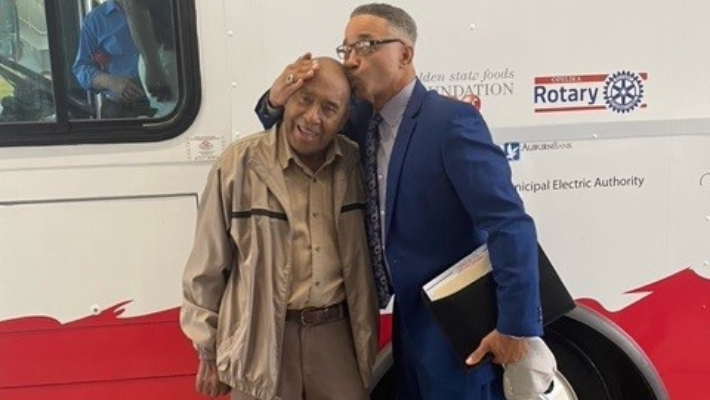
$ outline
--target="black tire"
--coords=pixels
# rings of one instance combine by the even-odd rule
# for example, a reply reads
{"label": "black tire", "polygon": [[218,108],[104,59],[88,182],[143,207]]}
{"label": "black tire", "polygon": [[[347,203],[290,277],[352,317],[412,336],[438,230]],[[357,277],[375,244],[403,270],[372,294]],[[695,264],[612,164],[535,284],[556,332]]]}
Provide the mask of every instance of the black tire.
{"label": "black tire", "polygon": [[618,347],[610,340],[595,330],[580,322],[567,317],[563,317],[546,328],[544,339],[555,355],[560,373],[568,380],[571,387],[579,400],[657,400],[658,398],[637,365]]}
{"label": "black tire", "polygon": [[555,355],[558,365],[558,370],[570,384],[575,394],[579,400],[611,400],[622,399],[618,397],[613,397],[610,393],[604,378],[595,363],[575,344],[556,332],[546,332],[545,341]]}

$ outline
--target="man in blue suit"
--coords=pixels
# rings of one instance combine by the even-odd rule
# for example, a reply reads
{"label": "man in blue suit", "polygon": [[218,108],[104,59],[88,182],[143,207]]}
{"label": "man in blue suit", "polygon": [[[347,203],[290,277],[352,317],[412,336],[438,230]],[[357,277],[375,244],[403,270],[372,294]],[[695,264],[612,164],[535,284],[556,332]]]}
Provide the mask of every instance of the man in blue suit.
{"label": "man in blue suit", "polygon": [[[347,70],[359,105],[344,132],[359,143],[366,173],[376,153],[376,175],[367,183],[379,205],[379,213],[369,213],[370,242],[383,248],[385,276],[377,283],[395,293],[393,337],[397,400],[503,399],[500,365],[517,361],[525,355],[528,337],[542,335],[542,318],[539,297],[536,237],[535,228],[511,182],[511,174],[505,155],[492,141],[489,131],[480,114],[471,106],[427,90],[417,78],[413,62],[417,32],[415,23],[404,10],[385,4],[367,4],[354,9],[346,28],[344,40],[337,50]],[[422,301],[421,288],[425,283],[484,243],[488,245],[497,287],[498,320],[496,329],[489,334],[466,362],[473,365],[489,353],[493,353],[493,360],[468,371],[458,360]],[[257,113],[265,125],[273,124],[287,98],[318,70],[307,54],[287,67],[257,107]],[[373,127],[379,131],[379,142],[372,146]],[[379,254],[375,248],[372,252],[374,265]],[[475,318],[477,310],[471,309],[471,318]]]}

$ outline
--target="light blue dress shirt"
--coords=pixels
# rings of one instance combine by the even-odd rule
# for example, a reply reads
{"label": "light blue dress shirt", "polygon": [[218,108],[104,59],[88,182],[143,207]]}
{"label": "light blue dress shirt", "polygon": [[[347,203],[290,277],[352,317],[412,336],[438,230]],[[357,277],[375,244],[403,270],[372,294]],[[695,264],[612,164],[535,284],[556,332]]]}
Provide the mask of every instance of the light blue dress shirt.
{"label": "light blue dress shirt", "polygon": [[386,242],[385,233],[385,222],[386,186],[391,155],[399,129],[405,109],[411,97],[416,80],[413,79],[408,85],[403,88],[400,92],[387,102],[379,113],[383,119],[379,126],[380,144],[377,150],[377,165],[381,228],[382,230],[381,235],[384,248]]}

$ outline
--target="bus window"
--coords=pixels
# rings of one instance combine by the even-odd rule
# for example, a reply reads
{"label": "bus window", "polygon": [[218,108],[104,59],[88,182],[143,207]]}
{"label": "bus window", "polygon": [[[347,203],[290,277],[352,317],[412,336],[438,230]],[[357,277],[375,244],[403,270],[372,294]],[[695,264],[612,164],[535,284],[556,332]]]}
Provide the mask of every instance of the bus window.
{"label": "bus window", "polygon": [[19,2],[15,0],[0,0],[0,122],[31,122],[52,121],[55,117],[55,110],[53,98],[53,88],[49,63],[48,43],[45,20],[44,2],[36,0],[27,0]]}
{"label": "bus window", "polygon": [[174,137],[187,127],[196,114],[199,103],[199,61],[197,55],[194,19],[194,0],[69,0],[56,3],[43,0],[0,0],[0,146],[154,141]]}

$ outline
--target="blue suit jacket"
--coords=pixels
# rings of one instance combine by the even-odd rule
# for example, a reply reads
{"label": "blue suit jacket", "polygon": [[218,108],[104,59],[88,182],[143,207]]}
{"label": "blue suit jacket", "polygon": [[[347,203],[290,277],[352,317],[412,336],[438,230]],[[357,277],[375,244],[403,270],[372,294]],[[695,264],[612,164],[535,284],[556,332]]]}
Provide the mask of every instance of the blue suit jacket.
{"label": "blue suit jacket", "polygon": [[[502,333],[518,336],[540,336],[543,330],[537,271],[537,240],[533,221],[525,212],[520,198],[511,182],[510,168],[502,150],[492,142],[489,131],[480,114],[468,104],[443,97],[434,91],[429,91],[417,80],[411,99],[405,110],[390,160],[385,209],[385,256],[390,269],[396,300],[395,343],[406,356],[408,376],[416,376],[419,387],[409,390],[425,399],[480,398],[468,392],[478,392],[500,373],[498,368],[490,364],[466,371],[457,360],[425,306],[421,293],[422,286],[429,280],[484,243],[488,244],[497,290],[499,310],[497,329]],[[367,126],[372,110],[368,105],[358,104],[346,129],[349,137],[358,142],[363,150]],[[476,311],[471,309],[471,318],[476,318]]]}

